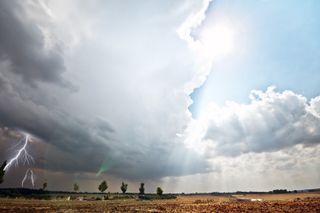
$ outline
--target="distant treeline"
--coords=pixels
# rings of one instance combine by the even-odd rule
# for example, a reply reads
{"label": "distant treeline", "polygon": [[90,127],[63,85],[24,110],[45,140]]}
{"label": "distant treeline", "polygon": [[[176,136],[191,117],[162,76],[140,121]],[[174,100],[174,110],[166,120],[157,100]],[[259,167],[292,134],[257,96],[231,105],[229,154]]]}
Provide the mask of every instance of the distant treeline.
{"label": "distant treeline", "polygon": [[[286,189],[276,189],[270,192],[276,194],[290,193],[290,191],[289,191]],[[297,190],[293,190],[295,191],[291,191],[291,192],[295,192],[296,194]]]}
{"label": "distant treeline", "polygon": [[[86,194],[89,192],[79,192],[61,191],[50,191],[39,189],[20,188],[0,188],[0,196],[13,195],[21,195],[42,194],[40,195],[45,194]],[[100,194],[102,193],[94,192],[92,193],[89,194]]]}
{"label": "distant treeline", "polygon": [[147,193],[143,195],[140,195],[137,193],[130,193],[123,194],[118,192],[114,193],[110,193],[88,192],[81,192],[59,191],[50,191],[39,189],[17,188],[0,188],[0,197],[24,197],[33,198],[50,199],[52,195],[53,196],[58,197],[68,196],[77,195],[81,196],[84,195],[112,195],[117,198],[122,197],[126,197],[130,198],[134,196],[138,196],[139,195],[139,198],[148,200],[149,199],[172,199],[176,198],[176,196],[172,194],[164,194],[160,196],[155,194]]}
{"label": "distant treeline", "polygon": [[[263,191],[262,192],[256,191],[238,191],[234,193],[239,194],[281,194],[290,193],[307,192],[316,192],[320,191],[320,188],[316,188],[318,189],[312,189],[298,190],[294,190],[290,191],[286,189],[277,189],[270,191],[267,192]],[[231,194],[233,194],[232,192]]]}
{"label": "distant treeline", "polygon": [[[106,193],[94,192],[81,192],[59,191],[50,191],[39,189],[17,188],[0,188],[0,197],[19,197],[26,196],[30,197],[47,196],[60,194],[67,195],[73,195],[75,194],[84,195],[88,194],[93,195],[99,195],[104,194]],[[166,195],[162,198],[172,198],[178,195],[221,195],[244,194],[280,194],[287,193],[310,192],[316,192],[320,191],[320,187],[315,189],[297,190],[288,191],[290,190],[284,189],[276,189],[268,192],[262,191],[246,191],[226,192],[222,192],[200,193],[169,193],[163,195]],[[151,193],[147,193],[144,195],[147,199],[149,197],[151,198],[156,195]],[[140,195],[137,193],[131,193],[129,192],[125,194],[129,196]],[[122,194],[117,192],[115,193],[109,193],[107,194],[120,195]]]}
{"label": "distant treeline", "polygon": [[[290,191],[286,189],[277,189],[270,191],[245,191],[227,192],[213,192],[209,194],[216,195],[220,195],[241,194],[279,194],[290,193],[307,192],[319,192],[320,190],[320,188],[315,188],[317,189],[312,189],[298,190],[294,190]],[[200,194],[198,193],[192,193],[195,194]],[[204,194],[206,193],[201,193]]]}

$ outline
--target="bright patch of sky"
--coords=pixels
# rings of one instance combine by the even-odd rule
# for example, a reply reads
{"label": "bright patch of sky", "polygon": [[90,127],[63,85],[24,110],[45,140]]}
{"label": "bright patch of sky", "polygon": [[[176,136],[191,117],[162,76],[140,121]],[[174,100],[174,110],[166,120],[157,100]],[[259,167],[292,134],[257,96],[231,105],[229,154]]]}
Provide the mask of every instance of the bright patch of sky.
{"label": "bright patch of sky", "polygon": [[207,17],[201,28],[209,27],[223,21],[229,24],[235,32],[233,52],[227,55],[220,60],[214,62],[212,71],[205,83],[191,94],[194,103],[189,108],[195,118],[198,116],[203,108],[207,106],[210,101],[222,105],[227,101],[234,101],[242,103],[249,103],[248,95],[252,89],[260,89],[265,90],[268,86],[272,85],[276,86],[278,90],[290,90],[303,95],[309,98],[319,95],[320,87],[320,1],[314,0],[302,1],[277,1],[273,0],[267,1],[224,1],[218,0],[212,2],[207,12]]}

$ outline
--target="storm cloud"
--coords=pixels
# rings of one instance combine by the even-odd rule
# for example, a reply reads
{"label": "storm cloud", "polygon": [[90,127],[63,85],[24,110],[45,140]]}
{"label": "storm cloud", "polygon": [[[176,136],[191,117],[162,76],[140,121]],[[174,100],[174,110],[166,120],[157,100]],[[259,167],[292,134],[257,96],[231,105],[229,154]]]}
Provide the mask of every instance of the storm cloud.
{"label": "storm cloud", "polygon": [[19,1],[1,1],[0,6],[1,10],[0,11],[0,57],[1,61],[5,61],[8,63],[10,71],[21,77],[26,82],[35,87],[37,81],[42,81],[52,83],[64,84],[62,74],[65,70],[64,62],[62,54],[58,46],[53,46],[50,48],[45,48],[45,38],[40,26],[35,23],[28,15],[23,4]]}
{"label": "storm cloud", "polygon": [[[177,116],[188,118],[184,111],[178,115],[169,111],[178,109],[184,106],[165,110],[161,108],[163,104],[157,99],[163,99],[173,107],[176,96],[165,94],[167,89],[163,91],[163,85],[154,85],[150,91],[144,89],[154,83],[146,81],[142,83],[144,77],[137,71],[138,78],[131,78],[131,85],[120,90],[117,84],[111,83],[114,81],[124,86],[130,79],[126,74],[132,72],[119,61],[105,74],[111,78],[104,83],[95,80],[105,78],[98,75],[102,69],[92,70],[92,79],[89,84],[73,81],[73,85],[79,86],[80,92],[72,92],[65,87],[68,80],[63,77],[64,72],[69,72],[65,64],[64,51],[69,51],[58,45],[58,40],[69,36],[61,37],[50,41],[51,46],[47,48],[45,32],[53,35],[58,31],[63,29],[65,25],[58,29],[52,26],[54,21],[37,1],[30,5],[15,1],[1,2],[1,37],[0,41],[1,59],[1,79],[0,84],[3,89],[0,93],[0,125],[19,135],[20,130],[27,132],[40,140],[31,146],[45,146],[46,154],[34,153],[37,159],[34,167],[53,171],[74,172],[89,172],[96,173],[105,160],[113,163],[107,173],[129,179],[158,179],[165,176],[176,176],[197,173],[207,172],[212,170],[206,159],[185,147],[183,143],[176,138],[174,129],[168,131],[171,127],[167,123],[172,123]],[[95,109],[105,105],[108,111],[108,105],[114,109],[109,116],[102,116],[98,109],[94,114]],[[109,92],[101,98],[97,87],[100,83],[104,84]],[[1,141],[3,147],[9,144],[14,145],[15,136]],[[13,153],[1,148],[1,156],[9,158]],[[87,44],[94,42],[83,39],[84,44],[74,48],[87,48]],[[102,99],[112,100],[117,95],[123,96],[120,100],[106,101],[98,101]],[[100,59],[85,62],[90,64],[101,63]],[[140,101],[133,103],[131,97],[139,97]],[[90,106],[89,110],[81,111],[81,106]],[[159,95],[155,100],[150,99],[151,95]],[[129,117],[124,118],[113,116],[121,114]],[[187,104],[186,99],[181,98],[182,104]],[[84,72],[82,64],[78,72]],[[88,104],[87,98],[95,98]],[[83,99],[80,95],[89,92]],[[86,90],[87,85],[91,86],[90,91]],[[70,98],[74,102],[68,101],[64,98]],[[81,14],[82,7],[76,12]],[[72,104],[65,106],[64,101]],[[69,67],[71,74],[75,70]],[[77,31],[80,38],[82,32]],[[96,58],[100,54],[98,48]],[[40,22],[37,16],[42,17]],[[80,57],[70,55],[68,57]],[[63,24],[68,23],[67,19]],[[81,101],[76,100],[81,97]],[[159,125],[163,127],[157,129]]]}

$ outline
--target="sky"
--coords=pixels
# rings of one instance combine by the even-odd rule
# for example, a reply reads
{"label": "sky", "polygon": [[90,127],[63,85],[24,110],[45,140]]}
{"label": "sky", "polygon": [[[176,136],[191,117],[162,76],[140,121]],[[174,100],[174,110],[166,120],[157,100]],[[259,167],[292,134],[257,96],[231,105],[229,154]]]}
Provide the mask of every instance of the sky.
{"label": "sky", "polygon": [[[146,192],[155,192],[157,186],[161,186],[165,192],[266,191],[279,188],[302,189],[319,187],[320,175],[320,63],[320,19],[319,14],[320,2],[316,0],[301,1],[251,0],[240,1],[212,0],[117,1],[35,0],[21,1],[0,1],[0,162],[14,158],[23,146],[27,134],[29,138],[26,150],[33,160],[24,163],[23,153],[17,163],[6,170],[5,180],[0,187],[20,187],[25,176],[24,187],[40,188],[45,181],[49,190],[72,190],[75,182],[79,183],[80,191],[98,191],[98,185],[103,180],[107,180],[110,192],[120,192],[121,181],[128,183],[128,191],[137,193],[140,182],[145,182]],[[34,187],[30,177],[30,169],[34,175]]]}

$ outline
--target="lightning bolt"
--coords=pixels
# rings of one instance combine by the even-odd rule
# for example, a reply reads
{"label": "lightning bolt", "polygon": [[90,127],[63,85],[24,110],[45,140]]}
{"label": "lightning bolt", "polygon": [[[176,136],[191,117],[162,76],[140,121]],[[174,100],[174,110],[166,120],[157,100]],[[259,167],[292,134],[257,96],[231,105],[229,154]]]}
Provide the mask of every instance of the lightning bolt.
{"label": "lightning bolt", "polygon": [[24,183],[28,178],[28,174],[29,174],[32,185],[34,188],[34,175],[32,170],[30,169],[29,168],[26,172],[24,177],[21,183],[22,188],[24,184]]}
{"label": "lightning bolt", "polygon": [[[16,154],[13,158],[11,158],[7,164],[4,169],[6,171],[10,169],[13,165],[16,166],[18,166],[20,162],[24,165],[29,165],[32,163],[34,163],[34,158],[28,153],[27,148],[27,147],[29,143],[29,137],[31,137],[27,134],[25,134],[24,142],[23,142],[23,146],[19,149],[18,150]],[[32,170],[28,168],[23,179],[21,183],[21,184],[23,188],[24,183],[28,178],[28,174],[30,175],[30,179],[33,187],[34,187],[34,174]],[[20,140],[19,143],[23,141],[22,140]]]}

